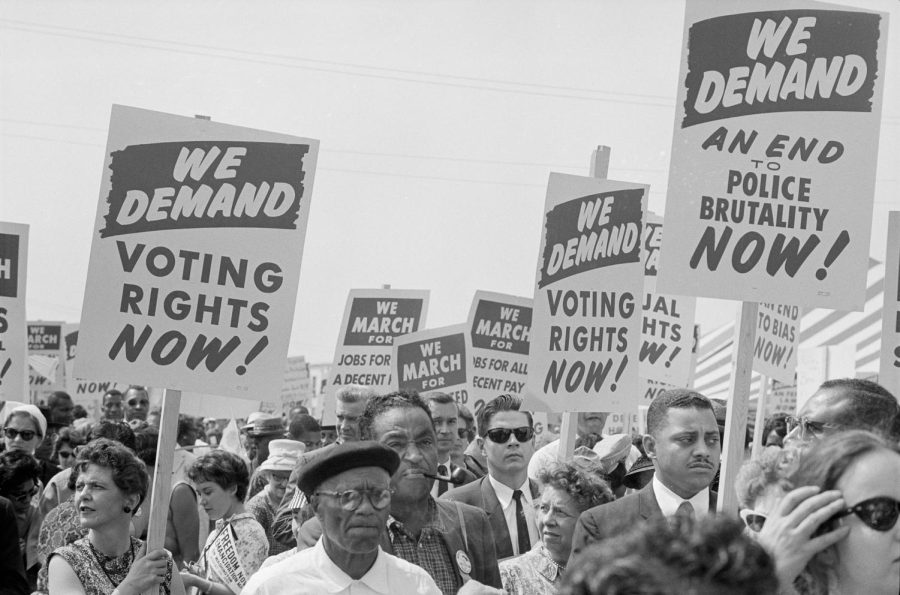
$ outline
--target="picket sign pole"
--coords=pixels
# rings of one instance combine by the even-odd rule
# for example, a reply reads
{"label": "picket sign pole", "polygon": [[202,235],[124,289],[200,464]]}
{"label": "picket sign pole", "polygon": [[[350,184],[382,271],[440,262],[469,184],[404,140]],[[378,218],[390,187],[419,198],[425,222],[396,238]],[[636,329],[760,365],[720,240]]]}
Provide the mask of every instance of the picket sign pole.
{"label": "picket sign pole", "polygon": [[758,393],[757,406],[752,447],[752,459],[757,460],[764,450],[763,442],[764,438],[762,435],[765,423],[767,399],[770,387],[770,383],[769,378],[765,375],[761,375],[760,382],[760,387]]}
{"label": "picket sign pole", "polygon": [[[557,459],[563,462],[567,462],[573,459],[577,433],[577,412],[565,411],[562,415],[559,447],[557,455]],[[599,145],[592,153],[590,168],[590,176],[599,179],[604,179],[608,177],[608,172],[611,148],[603,145]]]}
{"label": "picket sign pole", "polygon": [[[164,547],[167,518],[171,493],[172,473],[177,434],[181,395],[181,390],[164,389],[160,428],[149,514],[150,513],[145,551],[150,552]],[[162,592],[160,588],[150,588],[143,595],[157,595]]]}
{"label": "picket sign pole", "polygon": [[736,326],[729,393],[730,397],[727,408],[724,444],[722,450],[721,464],[717,505],[717,513],[736,517],[738,510],[737,494],[733,488],[737,474],[743,462],[752,367],[753,353],[758,311],[758,302],[741,302],[739,313],[739,322]]}

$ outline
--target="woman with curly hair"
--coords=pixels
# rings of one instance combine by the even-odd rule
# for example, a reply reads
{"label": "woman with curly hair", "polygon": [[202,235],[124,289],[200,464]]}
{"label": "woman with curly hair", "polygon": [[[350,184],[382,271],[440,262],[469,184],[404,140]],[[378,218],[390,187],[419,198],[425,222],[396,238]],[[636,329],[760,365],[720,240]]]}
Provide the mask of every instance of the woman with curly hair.
{"label": "woman with curly hair", "polygon": [[201,504],[211,520],[216,520],[216,528],[208,537],[197,564],[188,564],[181,574],[185,585],[198,588],[200,592],[212,595],[237,595],[267,557],[269,544],[265,531],[252,514],[246,511],[243,503],[250,481],[247,465],[239,456],[218,448],[197,459],[188,470],[188,476],[195,486]]}
{"label": "woman with curly hair", "polygon": [[87,536],[54,551],[49,558],[49,592],[55,595],[137,595],[160,586],[166,594],[183,595],[184,588],[171,556],[161,548],[145,554],[143,542],[131,536],[131,519],[147,495],[149,479],[144,463],[120,443],[105,439],[96,439],[79,453],[72,471],[78,475],[75,487],[75,501],[82,527],[88,529]]}
{"label": "woman with curly hair", "polygon": [[519,556],[502,561],[499,565],[503,587],[506,593],[514,595],[542,595],[555,593],[561,581],[572,547],[572,539],[579,515],[588,509],[613,500],[614,496],[608,484],[598,477],[598,472],[603,469],[588,469],[567,463],[557,463],[542,470],[538,479],[543,488],[536,512],[536,519],[541,538],[531,550]]}

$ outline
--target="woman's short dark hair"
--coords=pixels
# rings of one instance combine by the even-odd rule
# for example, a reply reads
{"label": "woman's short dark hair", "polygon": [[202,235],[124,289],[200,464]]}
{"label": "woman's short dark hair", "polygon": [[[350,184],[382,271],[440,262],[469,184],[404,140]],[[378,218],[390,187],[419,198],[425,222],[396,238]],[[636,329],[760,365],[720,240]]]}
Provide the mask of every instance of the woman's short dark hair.
{"label": "woman's short dark hair", "polygon": [[97,438],[103,438],[119,442],[127,448],[134,451],[136,447],[136,441],[134,431],[127,422],[102,419],[91,426],[86,438],[88,443]]}
{"label": "woman's short dark hair", "polygon": [[39,478],[40,470],[36,459],[31,455],[22,451],[13,450],[4,452],[0,456],[0,493],[4,494],[8,494],[11,490],[30,479],[37,485]]}
{"label": "woman's short dark hair", "polygon": [[242,502],[246,495],[249,484],[249,473],[246,462],[237,455],[221,449],[216,449],[194,461],[188,470],[188,477],[196,484],[206,481],[215,483],[225,490],[236,487],[235,497]]}
{"label": "woman's short dark hair", "polygon": [[551,487],[561,490],[569,494],[575,502],[580,513],[595,506],[613,501],[615,497],[607,483],[597,475],[587,470],[580,469],[573,464],[558,462],[541,469],[538,479],[545,489]]}
{"label": "woman's short dark hair", "polygon": [[137,494],[139,497],[138,508],[144,500],[147,494],[149,485],[149,477],[145,464],[120,442],[104,438],[96,438],[79,451],[72,473],[82,474],[90,464],[110,469],[112,478],[115,485],[126,494]]}
{"label": "woman's short dark hair", "polygon": [[52,457],[55,461],[59,454],[60,448],[65,444],[67,444],[73,448],[79,446],[84,445],[86,442],[84,435],[79,431],[69,427],[59,429],[53,450]]}

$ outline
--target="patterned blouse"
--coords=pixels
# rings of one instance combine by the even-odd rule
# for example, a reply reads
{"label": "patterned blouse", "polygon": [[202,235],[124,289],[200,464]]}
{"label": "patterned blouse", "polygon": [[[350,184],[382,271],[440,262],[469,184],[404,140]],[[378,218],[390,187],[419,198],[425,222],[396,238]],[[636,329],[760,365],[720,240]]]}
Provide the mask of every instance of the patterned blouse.
{"label": "patterned blouse", "polygon": [[[131,536],[131,548],[120,556],[107,556],[97,551],[85,536],[71,544],[57,549],[51,556],[57,555],[67,562],[75,573],[82,585],[85,595],[110,595],[126,577],[135,559],[135,554],[142,546],[144,542]],[[166,577],[162,585],[164,592],[168,595],[170,591],[174,563],[170,555],[168,559]]]}
{"label": "patterned blouse", "polygon": [[200,566],[204,570],[207,579],[219,583],[226,584],[225,580],[217,575],[214,570],[206,568],[206,553],[223,530],[227,530],[229,526],[233,528],[237,537],[236,545],[241,564],[247,576],[252,576],[259,568],[268,555],[268,541],[265,532],[249,511],[233,515],[227,522],[222,519],[216,521],[216,528],[209,535],[200,558]]}
{"label": "patterned blouse", "polygon": [[277,511],[271,502],[268,496],[270,487],[267,487],[247,501],[245,505],[246,510],[252,514],[261,525],[267,537],[269,547],[268,554],[271,556],[279,554],[292,548],[292,546],[281,543],[275,537],[274,531],[275,525],[275,520]]}
{"label": "patterned blouse", "polygon": [[521,555],[501,561],[499,566],[503,588],[508,595],[552,595],[556,593],[561,581],[561,568],[551,558],[543,544],[539,540],[531,550]]}
{"label": "patterned blouse", "polygon": [[36,592],[43,593],[48,593],[48,567],[47,560],[50,554],[58,548],[68,545],[87,535],[88,531],[81,526],[78,513],[72,496],[48,512],[41,525],[37,549],[38,561],[42,564],[38,574]]}

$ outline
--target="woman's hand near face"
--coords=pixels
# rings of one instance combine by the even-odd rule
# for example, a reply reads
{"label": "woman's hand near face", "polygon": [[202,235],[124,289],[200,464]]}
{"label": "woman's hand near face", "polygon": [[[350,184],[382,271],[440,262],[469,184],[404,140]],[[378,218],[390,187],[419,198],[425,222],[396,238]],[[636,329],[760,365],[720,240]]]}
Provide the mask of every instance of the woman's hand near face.
{"label": "woman's hand near face", "polygon": [[804,486],[788,492],[773,512],[768,517],[758,535],[758,540],[772,556],[776,564],[776,572],[782,589],[790,585],[803,570],[812,557],[843,539],[849,534],[849,527],[843,526],[813,538],[818,527],[846,506],[840,491],[834,490],[823,492],[816,486]]}

